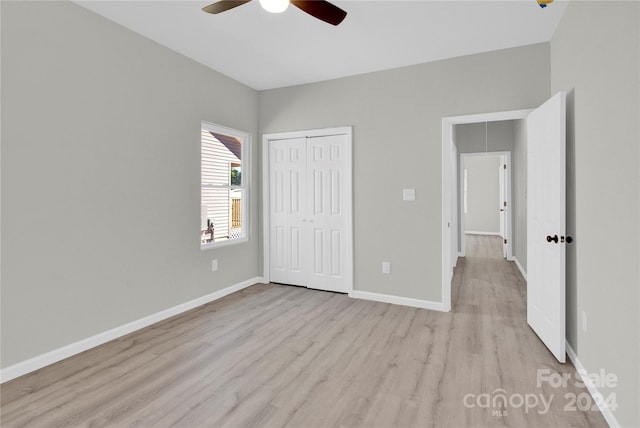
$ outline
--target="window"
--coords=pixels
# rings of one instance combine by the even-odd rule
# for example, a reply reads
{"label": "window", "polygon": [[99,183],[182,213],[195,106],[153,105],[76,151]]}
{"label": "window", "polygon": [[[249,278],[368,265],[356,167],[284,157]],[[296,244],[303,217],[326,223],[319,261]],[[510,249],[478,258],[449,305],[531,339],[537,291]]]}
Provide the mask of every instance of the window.
{"label": "window", "polygon": [[201,248],[204,249],[248,240],[247,206],[248,202],[248,150],[250,138],[247,133],[203,122],[201,130]]}

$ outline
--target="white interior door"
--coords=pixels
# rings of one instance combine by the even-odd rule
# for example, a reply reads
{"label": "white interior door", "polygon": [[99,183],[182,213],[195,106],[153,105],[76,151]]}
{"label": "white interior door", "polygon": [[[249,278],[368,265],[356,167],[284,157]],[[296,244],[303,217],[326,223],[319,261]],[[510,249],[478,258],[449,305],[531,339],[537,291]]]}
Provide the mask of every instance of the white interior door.
{"label": "white interior door", "polygon": [[500,222],[500,234],[503,240],[503,257],[507,259],[507,235],[508,237],[507,228],[507,191],[506,156],[502,155],[500,158],[500,163],[498,172],[499,182],[499,206],[498,206]]}
{"label": "white interior door", "polygon": [[565,363],[565,242],[565,217],[566,201],[565,176],[566,136],[565,131],[566,95],[560,91],[527,117],[528,140],[528,150],[527,243],[527,322],[553,354],[559,362]]}
{"label": "white interior door", "polygon": [[308,264],[309,268],[308,287],[339,292],[347,292],[348,280],[344,260],[347,253],[347,195],[345,191],[345,180],[348,173],[347,135],[332,135],[311,138],[307,139],[308,222],[309,239]]}
{"label": "white interior door", "polygon": [[307,259],[305,249],[308,244],[306,225],[307,193],[307,183],[306,165],[307,159],[305,138],[295,138],[282,140],[270,141],[269,147],[270,223],[270,281],[295,285],[307,285]]}

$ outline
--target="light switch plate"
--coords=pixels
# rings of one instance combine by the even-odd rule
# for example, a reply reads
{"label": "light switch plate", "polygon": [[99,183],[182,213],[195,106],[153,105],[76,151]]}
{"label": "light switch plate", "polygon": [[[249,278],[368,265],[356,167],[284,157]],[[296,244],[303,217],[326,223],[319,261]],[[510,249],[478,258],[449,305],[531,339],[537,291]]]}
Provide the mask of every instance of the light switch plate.
{"label": "light switch plate", "polygon": [[385,274],[390,274],[391,268],[390,262],[382,262],[382,273]]}
{"label": "light switch plate", "polygon": [[406,201],[414,201],[415,199],[415,189],[403,189],[403,200]]}

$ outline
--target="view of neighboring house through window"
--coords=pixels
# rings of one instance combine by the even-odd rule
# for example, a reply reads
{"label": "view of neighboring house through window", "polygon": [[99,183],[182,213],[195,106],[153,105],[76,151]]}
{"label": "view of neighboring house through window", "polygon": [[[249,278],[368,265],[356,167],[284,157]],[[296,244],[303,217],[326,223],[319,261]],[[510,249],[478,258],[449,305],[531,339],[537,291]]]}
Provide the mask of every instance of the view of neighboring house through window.
{"label": "view of neighboring house through window", "polygon": [[235,240],[246,240],[247,236],[247,179],[244,167],[247,163],[247,149],[249,137],[246,133],[203,122],[201,132],[201,248],[207,248],[222,243],[228,243]]}

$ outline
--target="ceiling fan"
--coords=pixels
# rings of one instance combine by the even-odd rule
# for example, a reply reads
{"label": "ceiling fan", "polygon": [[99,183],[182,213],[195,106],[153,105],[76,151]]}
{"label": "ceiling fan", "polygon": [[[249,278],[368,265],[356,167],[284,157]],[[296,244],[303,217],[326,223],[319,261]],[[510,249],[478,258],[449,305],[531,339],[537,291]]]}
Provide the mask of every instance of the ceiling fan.
{"label": "ceiling fan", "polygon": [[[323,21],[336,26],[342,22],[347,14],[345,11],[325,0],[259,0],[262,7],[266,10],[273,13],[279,13],[285,11],[290,3],[303,11]],[[201,9],[207,13],[216,14],[235,8],[251,1],[252,0],[219,0]]]}

